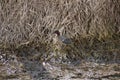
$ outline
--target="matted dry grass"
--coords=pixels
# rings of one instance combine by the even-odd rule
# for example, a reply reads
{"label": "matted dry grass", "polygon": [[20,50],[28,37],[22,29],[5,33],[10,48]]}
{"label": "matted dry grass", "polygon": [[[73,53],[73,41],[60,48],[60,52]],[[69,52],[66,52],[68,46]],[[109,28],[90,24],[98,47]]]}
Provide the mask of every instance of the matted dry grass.
{"label": "matted dry grass", "polygon": [[[75,44],[80,44],[83,46],[80,48],[84,48],[88,46],[88,48],[93,47],[93,49],[96,43],[101,42],[101,41],[106,43],[106,41],[111,44],[113,42],[111,41],[116,41],[114,45],[115,45],[117,41],[119,44],[120,34],[120,0],[1,0],[0,3],[0,48],[17,48],[22,46],[23,45],[36,46],[40,46],[41,43],[46,45],[50,43],[51,39],[51,35],[53,31],[57,29],[61,31],[63,35],[64,34],[65,34],[76,41]],[[116,48],[116,46],[112,48],[112,49]]]}

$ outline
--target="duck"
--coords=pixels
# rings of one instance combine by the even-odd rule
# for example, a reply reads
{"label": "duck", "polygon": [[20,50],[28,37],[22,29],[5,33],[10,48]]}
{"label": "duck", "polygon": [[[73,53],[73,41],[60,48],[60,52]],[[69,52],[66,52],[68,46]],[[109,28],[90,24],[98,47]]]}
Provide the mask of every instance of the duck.
{"label": "duck", "polygon": [[68,38],[65,36],[60,35],[60,31],[58,30],[54,31],[53,34],[55,34],[55,38],[64,44],[68,45],[71,44],[72,44],[72,40],[69,38]]}

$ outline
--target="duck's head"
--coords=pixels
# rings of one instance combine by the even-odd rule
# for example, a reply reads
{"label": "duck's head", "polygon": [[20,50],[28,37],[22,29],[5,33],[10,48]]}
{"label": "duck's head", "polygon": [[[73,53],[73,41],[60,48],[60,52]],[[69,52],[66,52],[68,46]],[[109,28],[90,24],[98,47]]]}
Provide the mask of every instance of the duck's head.
{"label": "duck's head", "polygon": [[60,36],[60,34],[59,30],[57,30],[52,33],[55,34],[58,36]]}

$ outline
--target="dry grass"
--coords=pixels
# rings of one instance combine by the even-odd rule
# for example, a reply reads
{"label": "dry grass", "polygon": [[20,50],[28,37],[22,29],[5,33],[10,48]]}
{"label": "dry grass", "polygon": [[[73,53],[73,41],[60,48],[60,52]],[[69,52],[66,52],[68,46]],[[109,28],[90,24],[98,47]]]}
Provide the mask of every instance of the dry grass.
{"label": "dry grass", "polygon": [[51,35],[52,32],[57,29],[61,31],[63,35],[64,34],[72,38],[78,43],[82,44],[82,48],[85,48],[87,44],[88,45],[92,46],[98,42],[103,41],[111,41],[109,42],[116,40],[120,41],[120,0],[1,0],[0,3],[0,48],[14,48],[18,47],[22,45],[30,45],[39,46],[40,44],[41,43],[46,44],[50,43]]}

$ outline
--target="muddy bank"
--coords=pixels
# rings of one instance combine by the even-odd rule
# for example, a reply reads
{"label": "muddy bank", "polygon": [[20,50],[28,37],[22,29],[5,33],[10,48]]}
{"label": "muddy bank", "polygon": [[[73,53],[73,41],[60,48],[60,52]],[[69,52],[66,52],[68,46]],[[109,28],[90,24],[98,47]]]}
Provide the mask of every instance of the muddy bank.
{"label": "muddy bank", "polygon": [[[36,52],[34,51],[29,53],[31,54],[26,53],[27,55],[28,56],[20,55],[22,56],[18,56],[13,52],[9,51],[5,51],[3,54],[1,51],[0,58],[0,79],[3,80],[37,80],[76,80],[85,79],[89,80],[94,79],[92,80],[100,79],[104,79],[113,80],[111,79],[118,80],[120,77],[120,64],[118,63],[102,63],[90,62],[83,60],[82,60],[79,62],[74,62],[70,63],[61,63],[49,61],[42,61],[38,58],[34,59],[33,56],[34,55],[40,55],[40,52]],[[7,52],[7,56],[6,54]]]}

